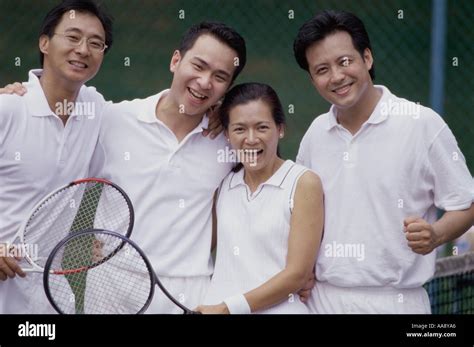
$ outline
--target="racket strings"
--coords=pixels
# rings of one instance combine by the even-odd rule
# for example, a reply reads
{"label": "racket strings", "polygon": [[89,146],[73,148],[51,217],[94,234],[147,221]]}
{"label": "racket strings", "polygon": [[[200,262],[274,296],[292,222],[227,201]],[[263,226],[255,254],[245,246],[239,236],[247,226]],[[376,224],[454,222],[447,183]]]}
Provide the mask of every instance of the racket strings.
{"label": "racket strings", "polygon": [[41,204],[32,215],[25,228],[24,239],[25,244],[36,245],[36,253],[32,259],[43,268],[49,254],[57,243],[70,233],[88,229],[97,228],[112,229],[126,236],[129,231],[131,216],[131,212],[128,202],[121,192],[113,186],[99,182],[84,182],[63,188]]}
{"label": "racket strings", "polygon": [[67,314],[80,313],[96,314],[119,313],[127,313],[132,314],[140,312],[150,300],[153,288],[153,282],[150,270],[142,256],[133,245],[115,235],[95,233],[86,233],[70,239],[55,253],[50,268],[62,271],[84,269],[79,272],[60,275],[49,274],[48,283],[51,298],[62,312]]}

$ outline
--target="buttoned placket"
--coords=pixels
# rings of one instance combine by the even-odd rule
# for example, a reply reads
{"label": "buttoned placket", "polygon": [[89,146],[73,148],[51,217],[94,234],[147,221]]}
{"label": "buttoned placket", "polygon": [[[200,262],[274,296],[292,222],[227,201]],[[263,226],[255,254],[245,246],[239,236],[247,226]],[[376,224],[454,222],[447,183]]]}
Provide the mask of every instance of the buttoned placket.
{"label": "buttoned placket", "polygon": [[361,127],[356,134],[352,135],[346,128],[339,124],[336,125],[336,130],[339,137],[344,141],[345,145],[345,150],[343,153],[343,158],[344,164],[346,168],[351,168],[355,166],[358,156],[358,140],[360,140],[360,137],[364,135],[365,132],[367,132],[370,125],[369,123],[364,123]]}
{"label": "buttoned placket", "polygon": [[67,120],[65,125],[63,125],[62,121],[59,117],[55,115],[56,120],[57,120],[56,124],[61,128],[59,128],[60,138],[59,148],[58,159],[57,163],[59,167],[64,167],[70,154],[70,150],[71,149],[67,148],[68,144],[67,140],[72,132],[74,127],[78,126],[81,121],[83,117],[80,115],[73,115],[69,116]]}
{"label": "buttoned placket", "polygon": [[168,168],[179,172],[182,168],[176,162],[175,157],[181,149],[185,146],[187,142],[189,142],[192,136],[198,135],[202,136],[202,127],[198,126],[185,136],[181,142],[178,142],[176,136],[172,131],[172,130],[168,128],[165,123],[157,119],[156,121],[158,128],[163,128],[166,132],[161,134],[166,136],[164,138],[170,150],[167,160],[168,164]]}

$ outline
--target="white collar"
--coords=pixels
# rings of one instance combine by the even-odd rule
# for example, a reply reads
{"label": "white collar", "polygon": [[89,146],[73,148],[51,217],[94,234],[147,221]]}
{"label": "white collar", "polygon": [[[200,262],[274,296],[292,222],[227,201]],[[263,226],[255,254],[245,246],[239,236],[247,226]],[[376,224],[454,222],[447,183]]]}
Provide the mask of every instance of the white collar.
{"label": "white collar", "polygon": [[[374,87],[382,92],[382,96],[379,100],[377,104],[369,118],[365,123],[370,124],[376,124],[380,123],[384,121],[389,117],[389,113],[385,112],[380,112],[380,109],[384,103],[387,103],[389,98],[392,98],[393,96],[389,89],[382,85],[374,85]],[[340,124],[337,121],[336,109],[334,105],[332,105],[328,113],[329,117],[328,116],[328,121],[325,129],[329,131]]]}
{"label": "white collar", "polygon": [[[163,122],[156,117],[156,107],[160,99],[168,93],[170,89],[166,89],[159,93],[148,98],[144,99],[144,104],[139,113],[138,111],[137,119],[143,122],[148,123],[159,123],[166,126]],[[202,132],[203,129],[208,127],[209,121],[207,114],[202,117],[200,124],[190,133],[198,132]]]}
{"label": "white collar", "polygon": [[[292,160],[286,160],[280,167],[268,180],[258,186],[271,185],[281,188],[282,185],[286,177],[295,164]],[[244,170],[243,168],[237,172],[233,174],[229,182],[229,189],[232,189],[240,185],[246,185],[244,178]]]}

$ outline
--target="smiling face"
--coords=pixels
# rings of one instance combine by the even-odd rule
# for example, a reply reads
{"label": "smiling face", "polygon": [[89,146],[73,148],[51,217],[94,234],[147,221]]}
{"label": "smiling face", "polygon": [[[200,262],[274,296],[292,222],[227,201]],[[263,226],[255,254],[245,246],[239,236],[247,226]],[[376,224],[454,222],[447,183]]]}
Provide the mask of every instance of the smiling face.
{"label": "smiling face", "polygon": [[309,71],[313,84],[321,96],[339,109],[346,110],[357,106],[364,99],[372,83],[369,71],[372,66],[373,60],[372,55],[369,49],[364,50],[364,57],[361,56],[354,46],[350,35],[344,31],[338,31],[315,43],[306,50],[306,56],[309,66]]}
{"label": "smiling face", "polygon": [[260,170],[274,164],[278,158],[277,154],[277,150],[280,134],[283,136],[283,127],[276,124],[268,104],[261,100],[255,100],[244,104],[240,104],[232,108],[229,113],[229,124],[226,133],[233,148],[248,155],[239,157],[246,170]]}
{"label": "smiling face", "polygon": [[196,41],[191,49],[189,49],[182,57],[179,51],[175,51],[171,60],[170,69],[174,74],[170,92],[169,94],[174,103],[180,108],[180,112],[189,115],[196,115],[201,116],[212,106],[216,104],[224,95],[231,83],[233,74],[235,69],[234,62],[237,53],[230,47],[208,34],[203,34]]}
{"label": "smiling face", "polygon": [[[39,45],[41,51],[44,55],[44,67],[45,73],[52,73],[57,79],[80,86],[94,77],[97,73],[103,60],[104,53],[90,50],[87,43],[87,39],[99,40],[105,42],[105,34],[104,29],[99,19],[95,16],[91,14],[78,12],[76,11],[72,17],[69,12],[64,13],[61,20],[55,28],[53,36],[41,35]],[[81,45],[75,47],[66,36],[77,38],[85,38]]]}

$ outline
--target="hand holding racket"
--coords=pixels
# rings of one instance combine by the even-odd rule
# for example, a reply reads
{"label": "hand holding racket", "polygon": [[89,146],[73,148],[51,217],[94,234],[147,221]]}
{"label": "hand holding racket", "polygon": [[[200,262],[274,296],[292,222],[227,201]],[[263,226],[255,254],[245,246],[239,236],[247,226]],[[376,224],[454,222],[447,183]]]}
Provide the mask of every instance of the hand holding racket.
{"label": "hand holding racket", "polygon": [[4,244],[0,243],[0,281],[4,281],[8,278],[12,278],[18,275],[21,277],[25,277],[26,275],[22,270],[18,263],[21,258],[17,256],[13,256],[12,251],[13,249],[8,244]]}
{"label": "hand holding racket", "polygon": [[102,230],[88,230],[68,236],[57,245],[51,253],[46,263],[43,281],[46,294],[50,302],[58,313],[65,314],[72,314],[77,313],[77,305],[78,295],[71,289],[79,286],[84,288],[84,293],[79,296],[84,311],[78,313],[93,314],[136,314],[145,312],[153,298],[156,284],[170,301],[182,309],[184,314],[195,313],[184,306],[167,291],[157,277],[148,259],[140,248],[134,242],[120,234],[114,232]]}
{"label": "hand holding racket", "polygon": [[[125,236],[130,236],[134,221],[134,212],[130,200],[123,190],[107,180],[91,178],[75,181],[53,191],[36,204],[29,216],[22,225],[9,245],[3,245],[3,254],[0,253],[0,270],[12,278],[15,272],[21,275],[25,272],[43,272],[45,263],[54,246],[68,234],[91,228],[105,228],[114,230]],[[13,257],[25,259],[30,266],[21,269]]]}

